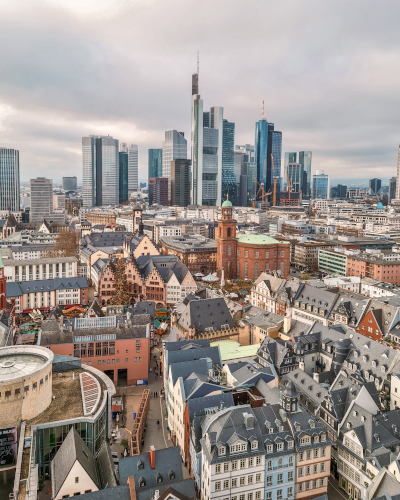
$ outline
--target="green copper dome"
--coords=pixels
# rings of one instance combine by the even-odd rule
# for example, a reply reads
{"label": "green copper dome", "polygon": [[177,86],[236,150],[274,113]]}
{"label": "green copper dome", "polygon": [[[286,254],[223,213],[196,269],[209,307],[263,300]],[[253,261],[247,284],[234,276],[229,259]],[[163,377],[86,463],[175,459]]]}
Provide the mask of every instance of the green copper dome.
{"label": "green copper dome", "polygon": [[222,207],[232,207],[232,203],[228,200],[225,200],[222,205]]}

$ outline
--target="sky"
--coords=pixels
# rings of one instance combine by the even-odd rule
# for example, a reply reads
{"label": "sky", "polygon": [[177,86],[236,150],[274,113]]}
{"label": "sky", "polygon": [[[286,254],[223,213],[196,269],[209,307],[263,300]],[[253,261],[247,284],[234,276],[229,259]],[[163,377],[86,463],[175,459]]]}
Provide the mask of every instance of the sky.
{"label": "sky", "polygon": [[190,158],[191,74],[196,71],[197,51],[200,55],[199,85],[205,108],[224,106],[224,117],[236,123],[235,144],[254,143],[255,122],[261,118],[261,102],[265,100],[265,116],[283,135],[283,151],[311,150],[313,154],[312,170],[322,169],[333,179],[354,181],[376,177],[387,179],[396,174],[397,152],[400,141],[400,56],[400,1],[342,0],[322,1],[288,0],[282,1],[202,0],[198,2],[189,0],[1,0],[0,30],[0,146],[20,150],[21,182],[41,175],[59,182],[63,176],[75,175],[82,180],[81,138],[91,134],[106,135],[139,145],[139,179],[147,179],[147,149],[161,147],[165,130],[174,129],[184,132],[189,144],[188,153]]}

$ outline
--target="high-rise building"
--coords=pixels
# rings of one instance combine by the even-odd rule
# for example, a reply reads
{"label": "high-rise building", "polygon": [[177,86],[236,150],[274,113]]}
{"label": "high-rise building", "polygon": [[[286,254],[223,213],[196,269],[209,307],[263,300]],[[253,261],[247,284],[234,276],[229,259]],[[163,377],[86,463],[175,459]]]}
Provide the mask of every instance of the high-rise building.
{"label": "high-rise building", "polygon": [[128,154],[128,197],[134,192],[138,191],[138,147],[136,144],[132,144],[122,143],[121,146],[120,151]]}
{"label": "high-rise building", "polygon": [[392,177],[389,181],[389,202],[396,197],[396,177]]}
{"label": "high-rise building", "polygon": [[77,191],[77,177],[75,176],[71,177],[63,177],[62,180],[62,189],[66,191]]}
{"label": "high-rise building", "polygon": [[223,121],[223,132],[222,155],[222,188],[221,199],[226,199],[226,194],[234,207],[238,204],[238,188],[234,168],[234,150],[235,128],[235,124],[225,119]]}
{"label": "high-rise building", "polygon": [[327,174],[324,174],[324,170],[317,170],[313,176],[313,180],[312,189],[313,194],[312,199],[328,199],[329,187],[329,179]]}
{"label": "high-rise building", "polygon": [[148,149],[148,178],[163,177],[162,170],[163,167],[162,162],[162,149]]}
{"label": "high-rise building", "polygon": [[287,167],[288,176],[290,180],[290,186],[291,192],[299,193],[302,192],[303,184],[303,169],[301,163],[289,163]]}
{"label": "high-rise building", "polygon": [[210,112],[203,112],[203,101],[198,93],[198,73],[192,76],[192,104],[191,127],[191,151],[192,161],[191,194],[192,203],[196,205],[202,205],[217,206],[221,205],[223,128],[223,107],[212,107]]}
{"label": "high-rise building", "polygon": [[257,173],[255,158],[255,146],[248,144],[244,145],[236,145],[234,153],[234,171],[238,186],[238,202],[239,206],[251,206],[255,200],[257,189],[256,177]]}
{"label": "high-rise building", "polygon": [[119,141],[109,136],[91,136],[82,138],[82,149],[83,183],[82,187],[83,197],[83,206],[87,207],[107,205],[117,205],[119,202]]}
{"label": "high-rise building", "polygon": [[168,178],[150,178],[149,181],[148,193],[149,195],[149,205],[157,204],[164,206],[168,206]]}
{"label": "high-rise building", "polygon": [[129,199],[128,188],[129,173],[128,166],[128,153],[120,150],[119,155],[119,202],[121,203],[126,201]]}
{"label": "high-rise building", "polygon": [[[256,122],[255,131],[255,160],[257,168],[257,180],[261,187],[264,182],[264,188],[265,192],[272,191],[274,176],[278,177],[277,184],[277,190],[280,190],[281,165],[282,147],[282,133],[274,130],[274,124],[268,122],[262,115],[262,119]],[[259,196],[259,201],[261,201],[261,190]],[[274,164],[274,169],[272,166],[272,157]]]}
{"label": "high-rise building", "polygon": [[53,180],[39,177],[38,178],[30,180],[30,222],[40,222],[44,219],[50,219],[53,212]]}
{"label": "high-rise building", "polygon": [[19,151],[17,150],[5,148],[0,148],[0,210],[19,211],[20,209],[20,185],[19,162]]}
{"label": "high-rise building", "polygon": [[187,141],[184,137],[184,133],[176,130],[169,130],[165,132],[165,140],[163,141],[162,154],[162,177],[169,179],[168,183],[169,185],[168,190],[170,199],[171,187],[170,181],[171,169],[171,161],[178,159],[187,159]]}
{"label": "high-rise building", "polygon": [[312,183],[311,171],[312,153],[311,151],[299,151],[299,158],[298,163],[300,163],[302,167],[302,172],[303,177],[302,184],[302,189],[303,199],[309,199],[311,195]]}
{"label": "high-rise building", "polygon": [[330,197],[333,199],[343,199],[343,200],[347,198],[347,185],[343,185],[339,184],[337,186],[331,187],[330,192]]}
{"label": "high-rise building", "polygon": [[378,195],[381,188],[381,180],[377,178],[376,178],[369,180],[369,191],[371,195]]}
{"label": "high-rise building", "polygon": [[283,181],[282,185],[284,190],[287,190],[287,169],[289,164],[292,163],[297,163],[297,153],[295,152],[285,152],[284,155],[284,172],[282,172],[282,177]]}
{"label": "high-rise building", "polygon": [[179,159],[171,161],[171,175],[170,179],[171,191],[171,205],[185,207],[190,205],[190,182],[191,160],[185,159]]}

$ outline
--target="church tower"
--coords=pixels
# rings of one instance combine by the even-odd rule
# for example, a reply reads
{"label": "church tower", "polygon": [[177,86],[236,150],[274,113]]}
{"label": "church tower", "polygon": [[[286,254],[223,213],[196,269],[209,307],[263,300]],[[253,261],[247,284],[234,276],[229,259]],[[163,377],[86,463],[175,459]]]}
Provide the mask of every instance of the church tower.
{"label": "church tower", "polygon": [[217,241],[217,269],[220,276],[223,268],[224,270],[225,278],[231,279],[236,277],[237,258],[236,239],[236,221],[232,219],[232,213],[233,209],[232,204],[228,199],[228,194],[227,199],[222,205],[221,210],[221,220],[218,221],[218,228],[214,239]]}

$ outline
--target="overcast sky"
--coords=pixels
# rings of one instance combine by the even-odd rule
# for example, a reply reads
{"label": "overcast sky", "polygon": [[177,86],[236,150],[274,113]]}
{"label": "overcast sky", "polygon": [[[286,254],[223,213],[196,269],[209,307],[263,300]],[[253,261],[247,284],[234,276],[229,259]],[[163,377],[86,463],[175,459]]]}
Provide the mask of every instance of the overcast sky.
{"label": "overcast sky", "polygon": [[314,169],[323,169],[334,178],[349,179],[379,177],[384,179],[396,175],[397,150],[400,140],[400,4],[398,0],[379,2],[368,0],[291,1],[183,0],[0,0],[0,145],[20,150],[21,181],[41,175],[60,181],[63,175],[76,175],[81,180],[81,137],[90,134],[102,134],[139,145],[139,179],[147,178],[147,149],[161,147],[165,129],[184,131],[190,145],[191,74],[196,71],[196,54],[200,51],[200,91],[206,108],[223,105],[225,118],[236,123],[236,143],[254,143],[254,124],[261,116],[261,101],[265,99],[265,115],[283,134],[283,151],[312,150]]}

